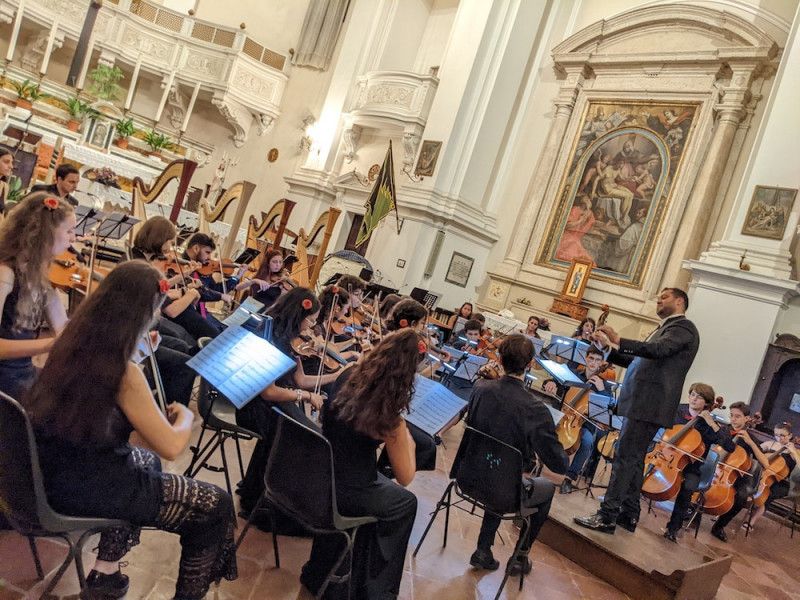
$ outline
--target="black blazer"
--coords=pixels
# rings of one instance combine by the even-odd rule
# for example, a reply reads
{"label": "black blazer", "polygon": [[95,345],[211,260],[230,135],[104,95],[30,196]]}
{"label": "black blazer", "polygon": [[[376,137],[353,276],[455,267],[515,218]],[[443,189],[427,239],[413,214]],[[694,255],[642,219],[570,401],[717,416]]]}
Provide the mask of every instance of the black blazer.
{"label": "black blazer", "polygon": [[682,391],[687,373],[692,364],[699,347],[699,334],[693,323],[682,315],[668,320],[645,342],[621,339],[619,350],[612,350],[608,357],[609,362],[627,367],[618,402],[618,415],[668,427],[674,423],[674,416],[681,399]]}

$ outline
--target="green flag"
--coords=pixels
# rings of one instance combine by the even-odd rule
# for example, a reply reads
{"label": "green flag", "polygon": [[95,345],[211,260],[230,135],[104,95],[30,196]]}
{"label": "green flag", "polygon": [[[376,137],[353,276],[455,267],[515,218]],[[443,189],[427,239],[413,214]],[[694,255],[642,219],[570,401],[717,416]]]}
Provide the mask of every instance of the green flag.
{"label": "green flag", "polygon": [[365,213],[355,244],[357,248],[368,240],[373,230],[377,227],[381,220],[394,210],[397,218],[396,198],[391,140],[384,162],[376,180],[375,184],[365,205]]}

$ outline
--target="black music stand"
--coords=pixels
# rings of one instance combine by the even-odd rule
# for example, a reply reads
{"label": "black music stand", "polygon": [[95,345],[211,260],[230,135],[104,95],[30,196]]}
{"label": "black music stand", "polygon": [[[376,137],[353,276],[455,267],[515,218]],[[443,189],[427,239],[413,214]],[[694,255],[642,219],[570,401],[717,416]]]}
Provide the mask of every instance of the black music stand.
{"label": "black music stand", "polygon": [[85,236],[106,217],[106,213],[87,206],[80,205],[74,208],[74,211],[77,221],[75,229],[76,236]]}
{"label": "black music stand", "polygon": [[96,234],[97,238],[118,240],[128,234],[133,226],[141,221],[140,220],[127,214],[119,213],[111,213],[102,219]]}
{"label": "black music stand", "polygon": [[[608,431],[604,437],[600,448],[595,448],[601,456],[606,457],[606,452],[609,434],[613,431],[620,431],[624,423],[624,419],[614,414],[616,409],[616,398],[613,396],[608,396],[598,393],[590,393],[588,409],[587,420],[595,429],[595,436],[599,427],[598,423],[607,427]],[[587,495],[594,497],[591,490],[594,488],[606,489],[608,485],[594,484],[596,468],[592,473],[591,477],[586,488]],[[608,382],[613,384],[614,393],[620,387],[618,383]],[[584,471],[591,460],[591,456],[584,465],[582,471]],[[606,463],[604,470],[608,467]]]}

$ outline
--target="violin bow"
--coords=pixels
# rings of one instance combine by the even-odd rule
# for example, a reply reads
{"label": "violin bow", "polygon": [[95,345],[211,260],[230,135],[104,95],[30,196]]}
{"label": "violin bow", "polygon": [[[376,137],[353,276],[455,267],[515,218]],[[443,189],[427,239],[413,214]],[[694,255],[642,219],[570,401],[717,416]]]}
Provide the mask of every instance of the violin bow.
{"label": "violin bow", "polygon": [[177,250],[174,246],[172,250],[175,260],[176,265],[181,276],[181,279],[184,290],[188,290],[188,285],[186,281],[186,277],[180,261],[181,260],[178,255]]}
{"label": "violin bow", "polygon": [[149,354],[148,356],[153,376],[156,386],[156,403],[164,415],[167,415],[165,393],[159,367],[155,358],[154,349],[150,335],[150,330],[144,336]]}
{"label": "violin bow", "polygon": [[319,394],[321,387],[321,381],[324,369],[324,357],[327,351],[328,344],[332,333],[332,324],[335,308],[337,306],[339,294],[337,290],[333,295],[327,320],[325,330],[324,344],[322,350],[322,355],[320,358],[320,363],[314,389],[314,393]]}
{"label": "violin bow", "polygon": [[369,329],[371,332],[377,318],[377,322],[379,327],[379,341],[382,341],[383,337],[382,329],[381,324],[379,313],[380,307],[380,298],[383,292],[379,292],[373,299],[373,312],[369,327]]}

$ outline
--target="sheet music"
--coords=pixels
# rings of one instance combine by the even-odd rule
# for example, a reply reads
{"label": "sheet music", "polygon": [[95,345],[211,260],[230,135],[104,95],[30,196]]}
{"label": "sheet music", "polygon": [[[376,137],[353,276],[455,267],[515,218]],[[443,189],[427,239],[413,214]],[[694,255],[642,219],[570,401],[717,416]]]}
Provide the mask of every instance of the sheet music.
{"label": "sheet music", "polygon": [[558,410],[546,403],[543,403],[546,407],[550,413],[550,414],[553,419],[554,424],[558,425],[564,415],[564,413]]}
{"label": "sheet music", "polygon": [[432,380],[422,377],[418,373],[415,377],[414,387],[415,391],[409,408],[409,412],[405,417],[406,421],[415,425],[430,435],[436,435],[467,405],[466,401],[461,399],[441,384]]}
{"label": "sheet music", "polygon": [[264,304],[251,297],[249,297],[239,305],[236,310],[227,317],[223,322],[224,325],[229,326],[243,325],[250,317],[252,313],[257,313],[260,309],[264,307]]}
{"label": "sheet music", "polygon": [[472,381],[480,368],[487,363],[489,358],[467,354],[465,360],[459,367],[453,376]]}
{"label": "sheet music", "polygon": [[281,352],[270,343],[238,326],[230,326],[186,363],[216,388],[239,409],[264,389],[296,365],[295,361]]}
{"label": "sheet music", "polygon": [[554,361],[546,359],[536,358],[536,361],[556,380],[559,385],[566,385],[572,387],[588,388],[590,384],[584,382],[568,368],[566,364],[558,363]]}

